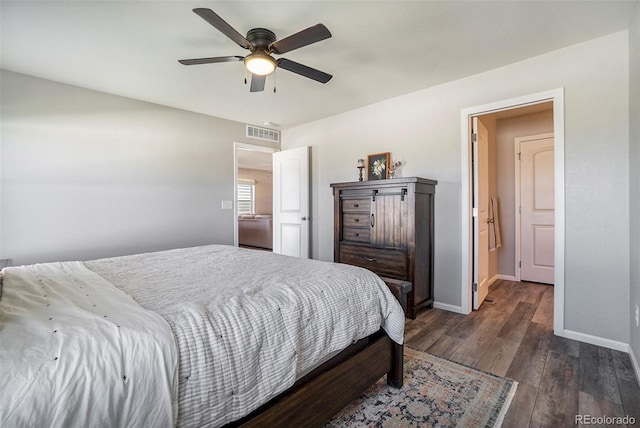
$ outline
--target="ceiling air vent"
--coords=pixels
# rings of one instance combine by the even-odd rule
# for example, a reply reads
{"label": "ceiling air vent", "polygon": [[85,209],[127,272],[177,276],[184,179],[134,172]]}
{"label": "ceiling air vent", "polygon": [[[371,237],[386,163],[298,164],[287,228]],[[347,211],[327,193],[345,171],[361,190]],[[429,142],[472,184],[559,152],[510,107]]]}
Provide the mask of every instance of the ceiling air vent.
{"label": "ceiling air vent", "polygon": [[253,138],[273,142],[280,143],[280,131],[273,130],[265,128],[258,127],[251,125],[246,125],[246,137]]}

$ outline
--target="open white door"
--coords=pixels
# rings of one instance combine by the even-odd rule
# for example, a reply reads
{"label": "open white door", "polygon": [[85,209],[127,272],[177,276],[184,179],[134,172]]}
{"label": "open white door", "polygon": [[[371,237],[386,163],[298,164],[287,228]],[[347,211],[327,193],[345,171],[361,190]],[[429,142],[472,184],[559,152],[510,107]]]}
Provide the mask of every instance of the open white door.
{"label": "open white door", "polygon": [[473,310],[478,309],[488,294],[488,275],[489,227],[488,223],[489,219],[489,199],[488,136],[488,132],[484,125],[479,121],[477,117],[473,117],[473,149],[474,199],[473,203],[474,245],[474,263]]}
{"label": "open white door", "polygon": [[273,153],[273,176],[274,196],[273,219],[273,252],[296,257],[309,258],[309,147],[306,146]]}

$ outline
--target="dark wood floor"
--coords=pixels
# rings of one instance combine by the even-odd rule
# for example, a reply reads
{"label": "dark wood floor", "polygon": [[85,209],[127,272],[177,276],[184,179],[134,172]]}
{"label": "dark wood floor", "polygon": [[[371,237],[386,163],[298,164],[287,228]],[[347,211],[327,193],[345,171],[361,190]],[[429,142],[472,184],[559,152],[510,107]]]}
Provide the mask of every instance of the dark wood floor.
{"label": "dark wood floor", "polygon": [[[559,337],[553,335],[553,286],[500,280],[490,287],[488,298],[478,311],[463,315],[436,309],[421,311],[415,320],[407,320],[405,342],[409,347],[435,354],[454,361],[518,381],[517,392],[504,422],[503,427],[576,427],[576,415],[622,417],[626,415],[635,417],[635,426],[640,426],[640,389],[628,354]],[[618,427],[626,425],[612,424]]]}

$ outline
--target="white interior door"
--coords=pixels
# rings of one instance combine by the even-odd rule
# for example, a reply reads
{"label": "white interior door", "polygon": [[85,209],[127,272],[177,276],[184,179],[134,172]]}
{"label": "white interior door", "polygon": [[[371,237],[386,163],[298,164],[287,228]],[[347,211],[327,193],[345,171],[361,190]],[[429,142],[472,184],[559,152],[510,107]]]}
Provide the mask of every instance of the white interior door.
{"label": "white interior door", "polygon": [[554,195],[554,139],[552,133],[543,135],[516,139],[516,153],[520,153],[520,280],[554,284],[554,216],[555,212]]}
{"label": "white interior door", "polygon": [[488,131],[478,118],[473,117],[473,150],[474,196],[473,206],[474,222],[474,275],[473,298],[473,309],[478,309],[488,294],[489,246],[488,232],[489,206],[489,198]]}
{"label": "white interior door", "polygon": [[304,146],[297,148],[273,153],[273,177],[274,195],[273,228],[273,252],[296,257],[309,258],[309,147]]}

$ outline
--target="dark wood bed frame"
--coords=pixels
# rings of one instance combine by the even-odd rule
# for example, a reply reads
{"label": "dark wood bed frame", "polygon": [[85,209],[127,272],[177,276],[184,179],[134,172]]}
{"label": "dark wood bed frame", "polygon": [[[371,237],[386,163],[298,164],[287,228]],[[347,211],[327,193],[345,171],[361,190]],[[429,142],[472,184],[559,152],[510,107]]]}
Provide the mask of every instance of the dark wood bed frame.
{"label": "dark wood bed frame", "polygon": [[[403,346],[392,341],[382,329],[376,333],[355,343],[296,382],[292,387],[242,419],[224,427],[319,427],[386,374],[388,385],[399,388],[403,386]],[[411,289],[412,283],[382,278],[406,310],[407,294]]]}

